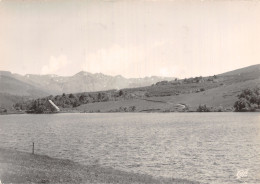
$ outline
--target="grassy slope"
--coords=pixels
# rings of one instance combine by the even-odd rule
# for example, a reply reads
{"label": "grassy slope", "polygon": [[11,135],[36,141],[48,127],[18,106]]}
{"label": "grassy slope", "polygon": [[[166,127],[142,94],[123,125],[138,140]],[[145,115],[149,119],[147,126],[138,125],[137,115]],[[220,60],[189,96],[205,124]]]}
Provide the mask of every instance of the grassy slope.
{"label": "grassy slope", "polygon": [[155,111],[159,111],[159,109],[169,108],[171,105],[167,103],[163,102],[154,102],[141,99],[135,99],[131,100],[126,100],[116,101],[102,102],[85,104],[75,108],[75,110],[77,110],[81,112],[92,112],[90,111],[97,112],[98,110],[101,112],[108,112],[112,110],[118,109],[121,107],[125,107],[136,106],[136,111],[143,111],[148,110]]}
{"label": "grassy slope", "polygon": [[29,98],[30,97],[26,97],[20,96],[12,95],[4,93],[0,93],[0,107],[7,108],[7,109],[11,109],[14,103],[15,104],[17,102],[24,100],[28,100]]}
{"label": "grassy slope", "polygon": [[30,84],[23,82],[11,77],[3,75],[0,75],[0,92],[3,93],[7,93],[13,95],[24,96],[28,96],[37,97],[44,96],[48,95],[48,93],[43,91],[40,89]]}
{"label": "grassy slope", "polygon": [[254,79],[256,80],[251,80],[244,82],[237,83],[229,85],[210,89],[203,92],[188,94],[183,94],[176,96],[162,97],[152,98],[155,100],[161,100],[170,102],[174,104],[183,103],[188,105],[193,108],[198,108],[196,107],[200,104],[205,104],[209,106],[215,107],[222,106],[228,108],[228,107],[232,107],[234,103],[237,99],[237,96],[243,89],[256,87],[256,86],[260,87],[259,79]]}
{"label": "grassy slope", "polygon": [[[75,108],[63,109],[66,111],[95,112],[99,111],[102,112],[107,112],[115,110],[121,107],[126,107],[135,106],[137,111],[176,111],[176,104],[187,104],[190,108],[190,110],[196,110],[200,104],[204,104],[217,108],[220,106],[230,109],[237,99],[237,94],[241,92],[244,89],[249,88],[253,88],[260,85],[260,65],[255,65],[232,71],[219,75],[215,78],[209,77],[205,77],[199,82],[185,82],[181,79],[178,83],[174,82],[164,84],[160,84],[144,87],[123,89],[124,95],[115,101],[103,102],[84,104]],[[103,91],[103,93],[116,93],[111,91]],[[206,91],[197,92],[203,89]],[[79,96],[83,93],[78,93],[77,96]],[[91,92],[94,94],[98,92]]]}
{"label": "grassy slope", "polygon": [[47,156],[35,155],[28,153],[21,152],[8,150],[0,148],[0,179],[2,183],[123,183],[121,184],[128,183],[180,183],[185,184],[196,183],[185,180],[175,179],[158,178],[154,178],[148,175],[135,174],[117,170],[110,168],[104,168],[95,165],[91,166],[87,166],[76,163],[69,160],[66,160],[51,158]]}
{"label": "grassy slope", "polygon": [[43,91],[40,89],[30,84],[23,82],[11,77],[3,75],[0,75],[0,107],[6,108],[9,109],[17,102],[24,100],[22,99],[36,98],[49,95],[48,94],[48,93]]}
{"label": "grassy slope", "polygon": [[[218,75],[217,80],[213,82],[206,81],[201,83],[194,83],[175,85],[170,84],[164,85],[155,85],[147,87],[126,89],[124,90],[126,93],[137,94],[143,94],[147,93],[152,97],[137,97],[140,99],[126,100],[104,102],[85,104],[75,108],[75,110],[83,112],[97,111],[100,110],[100,112],[106,112],[123,107],[136,106],[136,111],[176,111],[176,104],[185,104],[189,106],[191,110],[195,111],[200,104],[205,104],[208,106],[217,108],[221,106],[227,109],[231,109],[237,99],[237,95],[244,89],[249,88],[260,87],[260,65],[255,65],[254,66],[246,67],[245,70],[241,69]],[[206,90],[201,92],[196,93],[195,91],[203,87]]]}
{"label": "grassy slope", "polygon": [[240,75],[242,73],[255,74],[259,76],[260,66],[260,64],[255,64],[257,65],[253,65],[238,69],[232,71],[226,72],[222,74],[219,74],[219,76],[238,75]]}
{"label": "grassy slope", "polygon": [[82,112],[92,112],[90,111],[97,112],[98,110],[101,112],[108,112],[111,110],[118,109],[121,107],[125,107],[136,106],[136,111],[140,112],[141,111],[179,111],[176,109],[176,105],[181,104],[185,104],[189,106],[191,111],[195,111],[200,104],[205,104],[210,107],[214,107],[217,108],[221,106],[226,109],[230,109],[233,107],[234,103],[237,99],[237,96],[243,89],[250,88],[257,86],[260,87],[260,84],[258,80],[252,80],[246,82],[238,83],[226,86],[222,86],[217,88],[213,88],[205,91],[197,93],[183,94],[171,96],[152,97],[143,99],[139,99],[116,101],[102,102],[85,104],[75,108],[75,110]]}

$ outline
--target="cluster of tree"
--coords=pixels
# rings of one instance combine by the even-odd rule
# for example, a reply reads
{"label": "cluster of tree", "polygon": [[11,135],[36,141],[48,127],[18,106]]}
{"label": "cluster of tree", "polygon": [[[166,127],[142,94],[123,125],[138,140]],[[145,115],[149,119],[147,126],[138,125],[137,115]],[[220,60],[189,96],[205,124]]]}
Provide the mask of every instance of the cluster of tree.
{"label": "cluster of tree", "polygon": [[201,89],[196,89],[195,91],[196,93],[205,91],[205,88],[199,88]]}
{"label": "cluster of tree", "polygon": [[197,77],[192,78],[194,77],[192,77],[187,79],[186,77],[183,81],[183,82],[187,84],[192,83],[199,83],[207,81],[214,81],[218,78],[215,74],[214,76],[204,77],[201,76]]}
{"label": "cluster of tree", "polygon": [[211,107],[205,105],[205,104],[203,105],[199,105],[199,106],[196,111],[199,112],[230,112],[234,110],[233,108],[225,108],[221,106],[215,107]]}
{"label": "cluster of tree", "polygon": [[30,102],[28,109],[26,110],[30,113],[39,113],[50,112],[54,112],[55,110],[55,109],[50,103],[48,100],[48,99],[45,98],[44,100],[39,100],[41,99],[35,100],[33,100],[31,104]]}
{"label": "cluster of tree", "polygon": [[161,85],[166,85],[170,83],[170,82],[165,80],[163,81],[158,82],[154,85],[158,85],[156,86]]}
{"label": "cluster of tree", "polygon": [[0,113],[7,113],[7,109],[0,107]]}
{"label": "cluster of tree", "polygon": [[186,79],[185,77],[184,82],[185,83],[198,83],[202,81],[203,80],[202,76],[198,77],[192,78],[194,77],[190,78]]}
{"label": "cluster of tree", "polygon": [[118,109],[112,110],[109,112],[135,112],[136,110],[136,106],[131,106],[127,107],[121,107]]}
{"label": "cluster of tree", "polygon": [[197,107],[197,112],[211,112],[211,109],[205,105],[199,105],[198,109]]}
{"label": "cluster of tree", "polygon": [[29,112],[36,113],[43,113],[47,111],[53,111],[52,107],[49,102],[48,100],[52,100],[58,107],[66,108],[70,108],[79,106],[83,104],[99,102],[112,101],[118,100],[118,99],[127,97],[127,93],[122,90],[116,91],[118,90],[110,90],[112,91],[100,92],[83,93],[75,94],[67,94],[63,93],[62,95],[52,96],[53,95],[44,98],[40,98],[36,100],[32,100],[22,101],[15,104],[14,107],[17,110],[25,110]]}
{"label": "cluster of tree", "polygon": [[217,81],[215,80],[219,77],[215,75],[214,76],[204,77],[201,76],[197,77],[186,78],[182,80],[178,80],[177,77],[175,80],[171,81],[161,81],[156,83],[155,85],[167,85],[171,84],[172,85],[176,85],[184,83],[186,84],[197,83],[201,83],[207,81],[212,81],[210,82],[214,81],[212,82]]}
{"label": "cluster of tree", "polygon": [[178,80],[177,77],[175,80],[169,81],[164,80],[164,81],[157,82],[157,83],[152,85],[152,86],[157,85],[155,86],[166,85],[179,85],[183,83],[182,80]]}
{"label": "cluster of tree", "polygon": [[243,92],[238,95],[238,100],[236,101],[234,105],[235,111],[239,112],[250,111],[254,111],[260,108],[260,88],[256,88],[254,89],[246,89],[242,91]]}

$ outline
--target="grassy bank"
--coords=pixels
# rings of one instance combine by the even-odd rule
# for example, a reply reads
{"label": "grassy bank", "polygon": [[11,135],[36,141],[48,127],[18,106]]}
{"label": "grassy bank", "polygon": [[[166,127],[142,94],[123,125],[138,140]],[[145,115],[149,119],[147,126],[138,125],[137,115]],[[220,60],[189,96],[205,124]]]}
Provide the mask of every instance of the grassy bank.
{"label": "grassy bank", "polygon": [[67,160],[51,158],[47,156],[37,155],[33,155],[29,153],[20,152],[18,151],[8,150],[0,148],[0,179],[2,183],[180,183],[185,184],[196,183],[185,180],[175,179],[159,178],[155,178],[151,176],[125,172],[117,170],[110,168],[103,168],[97,165],[91,166],[87,166],[83,165]]}

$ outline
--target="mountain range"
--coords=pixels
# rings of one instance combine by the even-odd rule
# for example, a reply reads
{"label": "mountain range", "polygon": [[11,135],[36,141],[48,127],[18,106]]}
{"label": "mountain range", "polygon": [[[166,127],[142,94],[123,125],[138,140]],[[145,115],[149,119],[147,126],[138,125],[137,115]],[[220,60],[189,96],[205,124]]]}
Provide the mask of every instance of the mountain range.
{"label": "mountain range", "polygon": [[[65,77],[54,75],[32,75],[28,74],[23,76],[18,74],[14,74],[4,71],[0,72],[0,103],[1,107],[12,107],[13,104],[19,102],[25,102],[31,99],[40,99],[44,100],[47,96],[56,102],[64,105],[63,102],[67,103],[65,106],[77,111],[84,112],[109,112],[116,111],[135,106],[135,111],[160,111],[165,112],[170,111],[174,111],[180,106],[184,105],[193,111],[201,104],[205,104],[215,109],[222,108],[226,110],[232,109],[235,101],[237,101],[237,95],[241,93],[243,89],[253,89],[260,86],[260,64],[258,64],[212,76],[201,77],[201,76],[184,79],[157,77],[148,77],[144,78],[128,79],[121,76],[110,76],[102,74],[93,74],[86,72],[80,72],[72,76]],[[65,92],[67,95],[60,95]],[[118,89],[122,89],[120,93]],[[51,97],[50,95],[57,95]]]}
{"label": "mountain range", "polygon": [[[88,103],[82,102],[79,106],[68,108],[68,110],[64,109],[65,111],[82,112],[127,112],[131,111],[140,112],[154,112],[193,111],[191,112],[198,111],[199,107],[205,107],[210,111],[234,111],[234,105],[238,100],[238,96],[245,90],[251,90],[260,89],[260,64],[257,64],[216,75],[201,77],[201,76],[182,79],[178,79],[170,81],[164,81],[158,82],[150,86],[136,88],[122,89],[122,97],[117,91],[113,92],[105,91],[100,94],[107,94],[107,96],[119,96],[114,100],[104,101],[92,103],[86,102]],[[82,93],[80,94],[73,94],[80,99],[80,96],[94,96],[94,94]],[[98,93],[96,93],[97,97]]]}
{"label": "mountain range", "polygon": [[113,89],[132,88],[139,87],[148,86],[160,81],[165,80],[171,80],[176,79],[173,77],[160,77],[156,76],[140,78],[126,78],[120,75],[115,76],[111,76],[100,73],[93,74],[88,72],[82,71],[72,76],[60,76],[52,74],[50,75],[41,75],[29,74],[23,75],[12,73],[9,71],[0,71],[0,106],[9,106],[20,97],[27,98],[36,98],[51,95],[56,95],[64,93],[73,93],[88,92],[109,90]]}

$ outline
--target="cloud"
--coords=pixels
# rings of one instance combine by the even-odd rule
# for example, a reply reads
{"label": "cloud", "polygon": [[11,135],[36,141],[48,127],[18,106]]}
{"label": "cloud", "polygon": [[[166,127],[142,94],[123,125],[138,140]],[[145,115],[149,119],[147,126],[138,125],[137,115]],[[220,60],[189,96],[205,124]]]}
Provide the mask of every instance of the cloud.
{"label": "cloud", "polygon": [[165,53],[163,52],[173,52],[168,49],[165,49],[169,46],[168,42],[161,41],[159,42],[155,42],[145,45],[139,45],[131,46],[129,45],[124,47],[117,44],[114,44],[107,48],[103,48],[95,51],[86,55],[85,61],[82,65],[82,69],[89,72],[94,73],[104,73],[110,75],[122,75],[126,77],[142,77],[154,75],[169,76],[173,76],[173,66],[166,66],[169,64],[166,62]]}
{"label": "cloud", "polygon": [[160,76],[170,76],[170,72],[171,72],[168,68],[164,68],[164,67],[160,69]]}
{"label": "cloud", "polygon": [[69,62],[68,63],[67,56],[65,55],[60,55],[56,57],[55,56],[51,56],[49,60],[49,63],[47,65],[43,66],[41,70],[41,74],[51,74],[56,73],[61,70],[67,66],[68,66]]}
{"label": "cloud", "polygon": [[134,63],[134,61],[138,61],[142,60],[143,56],[140,52],[136,51],[138,49],[135,47],[122,47],[116,44],[112,44],[109,48],[103,48],[96,51],[92,53],[87,54],[86,56],[86,60],[83,64],[82,66],[83,70],[85,70],[94,73],[103,73],[111,75],[116,75],[120,74],[124,75],[127,73],[131,72],[131,68],[133,67]]}

